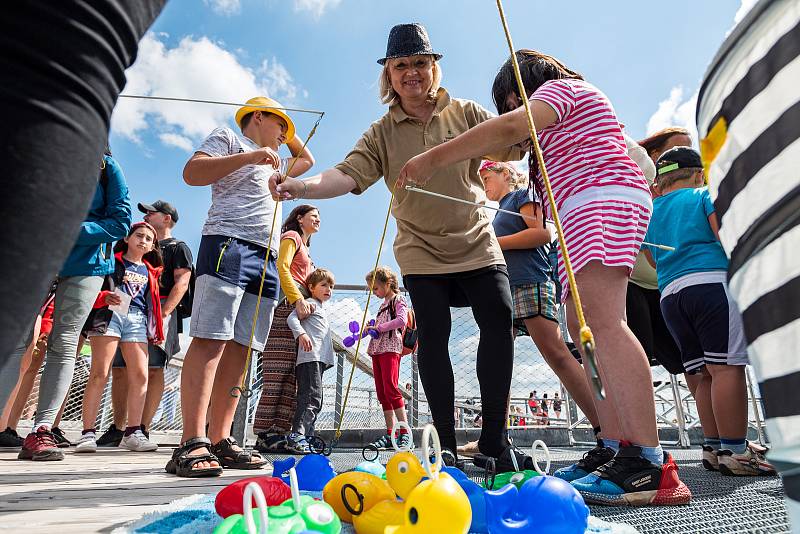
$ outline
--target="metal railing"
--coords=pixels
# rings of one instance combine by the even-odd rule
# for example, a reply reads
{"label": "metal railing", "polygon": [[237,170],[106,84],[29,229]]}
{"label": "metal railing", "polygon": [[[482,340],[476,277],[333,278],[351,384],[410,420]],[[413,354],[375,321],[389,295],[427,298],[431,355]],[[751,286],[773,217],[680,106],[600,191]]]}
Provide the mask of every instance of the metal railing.
{"label": "metal railing", "polygon": [[[323,376],[324,402],[316,427],[320,430],[333,429],[343,415],[343,430],[382,428],[384,424],[383,414],[375,393],[371,362],[363,342],[358,356],[341,344],[342,337],[349,334],[347,324],[352,320],[360,320],[366,300],[366,288],[362,286],[339,286],[327,309],[334,334],[336,365]],[[530,337],[520,337],[515,340],[515,364],[511,390],[509,423],[511,428],[566,428],[571,443],[584,443],[590,425],[543,359]],[[456,388],[454,412],[458,427],[471,428],[479,425],[480,396],[475,367],[479,333],[470,308],[451,308],[452,324],[449,346]],[[696,406],[684,382],[659,367],[652,367],[658,424],[662,428],[678,432],[675,445],[688,446],[691,430],[699,425]],[[165,371],[165,391],[150,430],[178,438],[182,428],[180,401],[180,376],[184,352],[190,341],[185,336],[181,343],[183,351],[174,357]],[[401,359],[399,385],[405,397],[411,425],[419,428],[431,420],[424,392],[421,387],[415,354]],[[90,355],[79,356],[61,423],[62,429],[75,430],[82,428],[81,405],[90,365]],[[245,420],[252,425],[261,389],[262,357],[253,358],[251,371],[253,394],[244,408]],[[756,384],[748,380],[751,401],[750,420],[760,440],[764,442],[761,404]],[[558,391],[562,404],[561,418],[557,417],[551,407],[546,417],[543,413],[531,413],[528,402],[533,391],[539,404],[547,393],[550,403]],[[102,397],[96,428],[105,429],[113,420],[109,380]],[[23,416],[31,418],[38,395],[38,379]],[[347,407],[343,406],[344,392],[354,360],[356,364]],[[381,303],[372,298],[369,316],[374,317]]]}

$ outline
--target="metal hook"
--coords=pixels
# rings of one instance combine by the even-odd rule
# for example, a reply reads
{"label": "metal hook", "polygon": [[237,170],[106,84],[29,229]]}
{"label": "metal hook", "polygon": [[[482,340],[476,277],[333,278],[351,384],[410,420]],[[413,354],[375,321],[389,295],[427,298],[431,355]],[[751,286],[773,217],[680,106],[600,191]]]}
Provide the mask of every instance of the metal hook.
{"label": "metal hook", "polygon": [[603,400],[606,396],[595,358],[594,343],[591,341],[583,341],[582,346],[586,361],[588,366],[595,395],[598,400]]}

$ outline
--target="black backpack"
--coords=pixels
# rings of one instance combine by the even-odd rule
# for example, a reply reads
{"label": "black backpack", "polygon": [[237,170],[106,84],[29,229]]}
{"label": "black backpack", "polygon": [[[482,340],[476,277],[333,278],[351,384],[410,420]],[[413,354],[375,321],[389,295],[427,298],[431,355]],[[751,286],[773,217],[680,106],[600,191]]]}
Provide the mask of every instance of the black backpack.
{"label": "black backpack", "polygon": [[[195,289],[196,273],[194,264],[192,263],[189,286],[177,306],[176,309],[179,319],[190,318],[192,314],[193,298]],[[180,242],[179,240],[173,238],[172,242],[168,243],[167,246],[173,247],[177,247]]]}

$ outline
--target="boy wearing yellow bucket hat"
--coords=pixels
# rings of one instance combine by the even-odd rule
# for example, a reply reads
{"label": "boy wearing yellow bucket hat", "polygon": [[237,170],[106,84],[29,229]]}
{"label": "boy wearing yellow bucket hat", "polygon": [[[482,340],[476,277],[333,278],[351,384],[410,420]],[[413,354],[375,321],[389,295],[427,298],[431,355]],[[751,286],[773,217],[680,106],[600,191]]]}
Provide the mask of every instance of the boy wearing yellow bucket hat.
{"label": "boy wearing yellow bucket hat", "polygon": [[[312,155],[295,135],[295,124],[275,100],[262,95],[251,99],[235,113],[235,119],[241,134],[226,126],[215,129],[202,143],[184,167],[183,176],[188,185],[212,187],[212,201],[203,230],[197,259],[195,296],[190,327],[192,342],[185,357],[181,380],[183,428],[182,442],[167,465],[167,471],[185,477],[212,476],[221,474],[223,468],[257,469],[268,463],[256,452],[243,450],[229,434],[238,399],[230,395],[231,389],[240,383],[256,311],[261,275],[266,260],[266,273],[252,344],[253,351],[263,351],[278,298],[278,280],[276,262],[279,233],[273,234],[269,258],[266,253],[274,210],[281,210],[269,194],[268,181],[274,173],[285,174],[292,159],[280,159],[278,148],[285,143],[296,160],[290,176],[298,176],[310,169],[314,162]],[[206,438],[205,423],[209,422]]]}

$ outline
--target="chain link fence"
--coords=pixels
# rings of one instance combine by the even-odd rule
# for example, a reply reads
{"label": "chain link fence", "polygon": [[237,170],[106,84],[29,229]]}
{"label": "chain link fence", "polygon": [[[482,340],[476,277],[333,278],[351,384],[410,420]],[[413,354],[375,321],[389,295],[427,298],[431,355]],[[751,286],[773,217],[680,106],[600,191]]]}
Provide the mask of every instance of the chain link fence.
{"label": "chain link fence", "polygon": [[[366,288],[361,286],[339,286],[326,308],[332,325],[337,362],[324,376],[324,403],[316,426],[318,430],[335,429],[343,413],[342,430],[384,428],[383,412],[376,396],[371,361],[366,354],[368,339],[364,339],[357,356],[354,346],[348,349],[340,341],[349,334],[348,322],[361,320],[367,297]],[[515,362],[511,388],[509,428],[565,428],[573,443],[572,431],[590,428],[588,422],[572,401],[529,337],[515,339]],[[475,367],[479,333],[470,308],[451,308],[452,324],[449,347],[455,381],[456,400],[454,413],[458,428],[480,427],[480,396]],[[688,432],[699,425],[696,407],[682,376],[677,381],[661,367],[652,367],[658,426],[678,430],[677,444],[688,445]],[[181,432],[180,399],[180,375],[184,353],[191,340],[182,334],[182,352],[172,359],[165,371],[165,391],[150,428],[152,432],[178,436]],[[414,354],[401,359],[399,385],[405,397],[411,426],[418,427],[432,421],[419,378]],[[82,429],[81,410],[83,395],[90,367],[91,353],[87,346],[78,357],[70,392],[66,400],[60,425],[62,429],[76,431]],[[254,395],[248,400],[247,419],[252,424],[260,393],[263,357],[253,358],[251,372]],[[103,394],[95,428],[104,429],[113,421],[110,379]],[[761,406],[755,384],[751,382],[750,421],[761,439]],[[38,377],[22,417],[27,420],[33,416],[38,393]],[[367,318],[375,317],[382,301],[373,296]],[[350,387],[346,406],[342,406],[348,383]],[[561,401],[560,406],[552,404],[557,395]]]}

